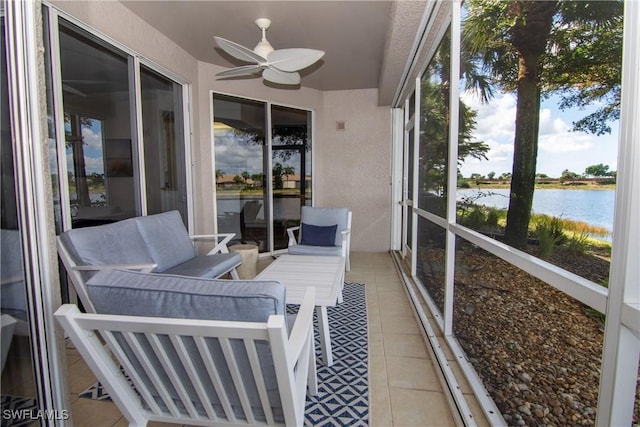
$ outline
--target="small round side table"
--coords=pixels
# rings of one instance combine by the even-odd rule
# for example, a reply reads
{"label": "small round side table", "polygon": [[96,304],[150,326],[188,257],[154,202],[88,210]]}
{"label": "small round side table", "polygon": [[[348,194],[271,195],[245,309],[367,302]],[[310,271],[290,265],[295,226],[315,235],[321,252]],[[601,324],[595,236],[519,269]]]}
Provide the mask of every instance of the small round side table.
{"label": "small round side table", "polygon": [[236,270],[240,279],[253,279],[257,274],[257,265],[259,249],[257,245],[247,244],[238,244],[229,247],[229,251],[239,253],[242,260],[242,264],[236,268]]}

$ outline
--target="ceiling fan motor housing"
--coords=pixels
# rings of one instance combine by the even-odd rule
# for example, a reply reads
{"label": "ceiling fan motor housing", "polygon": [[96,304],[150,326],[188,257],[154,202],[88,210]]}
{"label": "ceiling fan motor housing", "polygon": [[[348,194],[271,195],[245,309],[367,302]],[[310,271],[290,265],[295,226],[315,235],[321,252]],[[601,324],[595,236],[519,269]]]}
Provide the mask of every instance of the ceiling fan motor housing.
{"label": "ceiling fan motor housing", "polygon": [[274,49],[266,38],[265,31],[270,28],[271,22],[268,18],[260,18],[255,21],[255,23],[262,31],[262,37],[261,41],[257,44],[253,50],[255,53],[261,56],[266,59],[269,53],[271,53]]}

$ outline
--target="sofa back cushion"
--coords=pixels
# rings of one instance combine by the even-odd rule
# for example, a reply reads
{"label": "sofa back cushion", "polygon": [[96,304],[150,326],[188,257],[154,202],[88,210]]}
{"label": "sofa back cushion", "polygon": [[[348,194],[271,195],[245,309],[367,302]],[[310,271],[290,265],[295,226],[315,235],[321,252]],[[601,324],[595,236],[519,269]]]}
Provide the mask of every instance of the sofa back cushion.
{"label": "sofa back cushion", "polygon": [[179,212],[175,210],[158,214],[133,218],[138,227],[139,232],[147,246],[149,252],[154,261],[157,265],[156,272],[162,272],[191,259],[197,255],[193,244],[185,227]]}
{"label": "sofa back cushion", "polygon": [[[87,283],[88,292],[98,313],[124,315],[194,319],[266,322],[271,314],[285,314],[285,290],[282,284],[272,281],[230,281],[144,273],[122,270],[104,270],[93,276]],[[270,345],[266,342],[258,342],[256,348],[270,403],[276,419],[282,419],[281,404]],[[206,341],[235,415],[242,418],[241,401],[233,382],[221,344],[218,339],[211,339]],[[251,406],[256,408],[260,407],[260,398],[253,379],[250,358],[242,341],[233,339],[230,344],[233,357],[241,372]],[[171,362],[198,411],[203,413],[203,407],[184,367],[180,356],[175,352],[173,343],[165,336],[160,336],[158,340]],[[208,373],[208,368],[194,356],[196,373],[203,384],[214,408],[221,415],[222,408],[220,400]],[[169,384],[169,375],[162,362],[150,355],[153,370],[172,393],[177,393]],[[136,370],[147,385],[153,383],[131,350],[127,354]],[[194,339],[185,337],[183,344],[188,354],[197,355],[199,351]],[[144,354],[155,354],[152,343],[143,343]],[[123,336],[115,336],[121,344],[126,341]]]}
{"label": "sofa back cushion", "polygon": [[115,223],[69,230],[61,234],[61,239],[78,265],[132,264],[150,264],[154,262],[141,235],[133,219],[128,219]]}

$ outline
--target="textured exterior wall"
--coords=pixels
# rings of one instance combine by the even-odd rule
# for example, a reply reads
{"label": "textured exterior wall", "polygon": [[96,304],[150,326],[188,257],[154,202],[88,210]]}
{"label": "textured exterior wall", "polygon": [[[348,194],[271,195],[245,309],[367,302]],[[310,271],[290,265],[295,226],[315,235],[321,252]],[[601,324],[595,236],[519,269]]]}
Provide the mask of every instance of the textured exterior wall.
{"label": "textured exterior wall", "polygon": [[[321,206],[347,206],[353,211],[352,238],[352,250],[373,252],[386,251],[390,249],[391,181],[391,113],[389,107],[378,107],[378,92],[375,88],[364,90],[332,91],[325,92],[322,113],[318,115],[319,142],[317,147],[315,175],[321,179],[316,179],[316,203]],[[336,130],[336,122],[344,122],[345,130]]]}

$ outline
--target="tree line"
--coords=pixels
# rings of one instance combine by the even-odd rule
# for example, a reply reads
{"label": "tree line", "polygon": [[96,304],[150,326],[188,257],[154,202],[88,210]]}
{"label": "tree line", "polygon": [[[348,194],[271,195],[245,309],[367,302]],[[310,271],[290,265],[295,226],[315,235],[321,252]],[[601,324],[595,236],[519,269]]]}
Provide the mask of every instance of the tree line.
{"label": "tree line", "polygon": [[[567,169],[563,170],[559,177],[553,177],[543,173],[536,173],[534,178],[538,181],[547,179],[564,181],[573,180],[577,180],[595,178],[608,178],[615,179],[617,176],[617,172],[613,170],[610,170],[610,165],[599,164],[586,167],[583,173],[576,173]],[[480,180],[499,181],[511,181],[513,173],[507,172],[497,175],[497,173],[492,171],[485,175],[478,173],[471,173],[468,178],[464,178],[460,173],[458,177],[460,179]]]}

